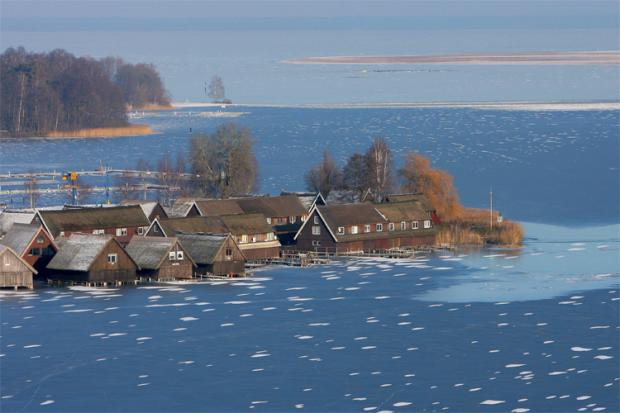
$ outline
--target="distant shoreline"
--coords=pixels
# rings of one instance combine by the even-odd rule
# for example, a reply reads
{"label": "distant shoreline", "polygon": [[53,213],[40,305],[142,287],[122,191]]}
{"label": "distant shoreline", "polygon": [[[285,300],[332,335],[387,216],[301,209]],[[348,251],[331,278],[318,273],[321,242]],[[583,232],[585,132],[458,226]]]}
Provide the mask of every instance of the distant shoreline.
{"label": "distant shoreline", "polygon": [[[235,107],[253,107],[315,109],[364,109],[401,108],[405,109],[426,108],[464,108],[488,110],[510,110],[533,111],[576,111],[599,110],[620,110],[620,101],[615,102],[393,102],[371,103],[336,103],[314,104],[232,104],[226,106]],[[209,107],[215,106],[214,104],[197,102],[172,103],[175,108],[179,109]]]}
{"label": "distant shoreline", "polygon": [[430,55],[356,56],[317,56],[285,60],[281,63],[290,64],[363,64],[367,65],[410,64],[420,64],[469,65],[620,65],[620,51],[612,50],[608,51],[540,52],[492,53]]}

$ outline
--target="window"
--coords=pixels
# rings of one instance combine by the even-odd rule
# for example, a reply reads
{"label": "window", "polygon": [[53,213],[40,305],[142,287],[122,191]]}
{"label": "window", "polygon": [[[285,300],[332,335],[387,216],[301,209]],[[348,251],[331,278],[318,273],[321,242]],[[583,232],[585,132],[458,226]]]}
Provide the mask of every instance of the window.
{"label": "window", "polygon": [[382,232],[383,230],[383,224],[379,223],[377,223],[376,226],[376,231],[378,232]]}
{"label": "window", "polygon": [[267,217],[266,220],[269,225],[271,225],[272,221],[270,217]]}
{"label": "window", "polygon": [[154,225],[153,227],[153,231],[154,233],[158,233],[159,232],[159,228],[158,225]]}
{"label": "window", "polygon": [[401,224],[401,230],[406,230],[407,228],[407,223],[404,221],[402,221]]}
{"label": "window", "polygon": [[105,234],[105,231],[102,229],[95,229],[91,232],[95,235],[101,235]]}
{"label": "window", "polygon": [[116,253],[112,253],[107,255],[107,262],[112,265],[114,265],[117,263],[118,257]]}
{"label": "window", "polygon": [[41,249],[39,248],[32,248],[30,251],[29,255],[34,256],[41,256]]}
{"label": "window", "polygon": [[394,223],[389,223],[388,227],[389,231],[394,231],[395,227]]}
{"label": "window", "polygon": [[183,251],[177,251],[176,254],[176,259],[178,260],[182,260],[184,259],[184,255]]}
{"label": "window", "polygon": [[364,227],[364,232],[367,233],[371,232],[371,226],[369,224],[365,224]]}
{"label": "window", "polygon": [[144,235],[145,231],[145,227],[138,227],[137,230],[137,234],[140,235]]}
{"label": "window", "polygon": [[252,236],[252,243],[256,243],[257,242],[257,238],[256,236]]}
{"label": "window", "polygon": [[289,218],[289,222],[290,224],[294,224],[296,221],[296,216],[290,216]]}
{"label": "window", "polygon": [[351,229],[351,234],[358,234],[358,226],[352,226]]}
{"label": "window", "polygon": [[127,228],[117,228],[116,231],[116,236],[126,236],[127,234]]}
{"label": "window", "polygon": [[43,256],[49,257],[55,255],[55,250],[51,247],[49,246],[43,249]]}
{"label": "window", "polygon": [[303,222],[305,222],[307,219],[307,215],[302,215],[301,220]]}
{"label": "window", "polygon": [[321,245],[320,242],[321,241],[315,240],[312,241],[312,246],[317,247]]}
{"label": "window", "polygon": [[344,235],[345,233],[345,228],[343,227],[338,227],[338,231],[337,229],[339,235]]}
{"label": "window", "polygon": [[320,235],[321,233],[321,227],[319,226],[312,226],[312,235]]}
{"label": "window", "polygon": [[314,224],[318,224],[320,223],[318,215],[314,215],[314,221],[313,219]]}
{"label": "window", "polygon": [[245,234],[241,236],[241,241],[239,242],[243,243],[247,243],[248,241],[248,235]]}
{"label": "window", "polygon": [[176,253],[174,251],[170,251],[169,254],[169,260],[172,261],[176,260]]}
{"label": "window", "polygon": [[413,221],[412,224],[412,229],[414,229],[414,230],[419,228],[419,226],[418,221]]}
{"label": "window", "polygon": [[228,259],[232,258],[233,254],[233,252],[231,248],[226,248],[225,254]]}
{"label": "window", "polygon": [[431,221],[429,220],[425,220],[424,223],[424,228],[431,228]]}
{"label": "window", "polygon": [[273,241],[275,238],[274,233],[267,233],[267,240],[269,241]]}
{"label": "window", "polygon": [[65,232],[64,231],[60,231],[59,235],[60,237],[64,237],[65,236]]}
{"label": "window", "polygon": [[44,237],[42,236],[38,236],[36,242],[39,244],[43,244],[45,241]]}

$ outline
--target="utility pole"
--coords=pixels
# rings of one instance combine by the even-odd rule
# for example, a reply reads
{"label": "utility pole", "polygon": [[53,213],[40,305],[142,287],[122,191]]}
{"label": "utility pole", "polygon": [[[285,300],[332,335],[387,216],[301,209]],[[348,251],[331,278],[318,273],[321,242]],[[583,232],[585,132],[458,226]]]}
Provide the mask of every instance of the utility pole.
{"label": "utility pole", "polygon": [[490,227],[492,230],[493,226],[493,196],[492,185],[490,188]]}
{"label": "utility pole", "polygon": [[109,169],[106,163],[105,168],[106,187],[106,204],[108,204],[108,206],[111,202],[110,200],[109,187],[109,176],[108,171]]}

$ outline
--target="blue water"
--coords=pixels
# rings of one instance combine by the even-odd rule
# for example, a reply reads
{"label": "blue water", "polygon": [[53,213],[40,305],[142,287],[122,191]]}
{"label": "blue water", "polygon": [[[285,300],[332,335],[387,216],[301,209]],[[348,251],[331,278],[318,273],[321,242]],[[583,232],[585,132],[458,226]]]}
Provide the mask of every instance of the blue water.
{"label": "blue water", "polygon": [[[293,9],[293,14],[304,12],[283,3],[273,7],[286,14],[287,28],[278,27],[269,19],[262,21],[264,27],[260,30],[242,25],[225,30],[221,28],[213,7],[176,22],[180,27],[172,30],[162,21],[178,10],[165,12],[158,21],[128,21],[117,14],[129,12],[125,6],[122,12],[100,5],[101,11],[85,9],[76,21],[83,27],[70,29],[76,22],[58,18],[63,9],[55,7],[51,13],[40,12],[46,19],[30,19],[32,10],[25,11],[26,21],[7,21],[2,30],[1,48],[23,46],[36,52],[63,48],[75,54],[97,57],[119,56],[131,62],[146,62],[155,64],[175,101],[206,100],[203,84],[217,74],[223,78],[228,97],[238,103],[277,104],[367,102],[489,101],[567,101],[618,100],[620,83],[616,67],[596,65],[495,65],[293,65],[281,63],[285,60],[311,56],[358,55],[412,55],[546,51],[618,50],[618,24],[588,26],[592,5],[583,6],[589,11],[574,13],[570,27],[554,26],[562,20],[557,9],[542,19],[540,5],[490,5],[509,15],[509,22],[493,14],[486,3],[479,5],[480,13],[467,11],[491,25],[461,27],[457,18],[435,28],[434,20],[452,6],[440,4],[428,17],[413,19],[402,16],[405,24],[394,28],[394,21],[383,21],[389,28],[370,30],[363,26],[362,19],[339,19],[329,15],[328,24],[341,28],[301,25],[283,10]],[[618,9],[608,6],[610,12],[604,12],[605,20],[613,22]],[[381,8],[380,13],[398,13],[396,3]],[[313,16],[323,5],[313,5],[304,17]],[[343,6],[363,13],[368,1],[358,7]],[[144,17],[146,7],[139,7],[136,17]],[[524,13],[524,7],[529,7],[536,17]],[[470,9],[472,4],[458,6],[454,9]],[[251,15],[264,13],[260,5]],[[88,28],[89,24],[102,27],[94,30]],[[511,13],[506,7],[518,9]],[[51,22],[55,29],[46,28]],[[233,15],[240,13],[237,6]]]}
{"label": "blue water", "polygon": [[[488,207],[488,192],[493,188],[495,206],[510,218],[524,221],[583,226],[620,223],[620,135],[620,111],[563,111],[553,112],[461,109],[331,109],[236,107],[228,110],[248,112],[234,121],[250,129],[256,141],[255,150],[259,164],[261,192],[276,194],[283,190],[304,190],[303,176],[310,167],[320,160],[323,149],[327,148],[341,165],[356,151],[364,152],[374,137],[383,136],[391,145],[397,166],[401,165],[407,152],[417,151],[430,158],[435,165],[452,173],[463,202],[468,206]],[[164,153],[187,153],[191,132],[210,132],[224,120],[196,116],[197,111],[213,110],[199,108],[170,112],[157,112],[137,121],[150,123],[161,134],[131,138],[53,141],[45,140],[0,141],[0,172],[39,170],[69,170],[92,169],[103,163],[115,168],[134,167],[140,157],[156,167],[157,161]],[[29,201],[21,197],[1,196],[0,200],[19,207]],[[66,202],[65,195],[41,198],[42,203]],[[100,202],[104,200],[101,194],[89,201]]]}
{"label": "blue water", "polygon": [[562,228],[533,225],[527,231],[537,236],[523,250],[457,254],[441,253],[417,260],[343,259],[328,265],[302,269],[270,267],[241,282],[201,284],[177,283],[113,289],[75,288],[43,288],[30,292],[5,292],[1,297],[1,404],[3,412],[24,411],[501,411],[619,411],[619,387],[620,278],[617,263],[619,249],[618,225],[601,231],[607,239],[592,239],[585,228],[567,236]]}
{"label": "blue water", "polygon": [[[326,146],[341,164],[353,151],[363,151],[375,135],[384,136],[391,144],[398,165],[407,151],[416,149],[453,174],[465,204],[486,207],[488,188],[493,185],[494,204],[509,218],[525,221],[526,246],[518,250],[495,249],[437,253],[414,260],[343,259],[328,265],[302,269],[274,267],[255,273],[251,279],[236,283],[179,283],[112,289],[40,288],[32,292],[3,292],[0,296],[0,407],[2,411],[445,411],[619,411],[620,256],[618,111],[539,112],[460,109],[319,109],[244,107],[233,109],[249,113],[235,120],[253,130],[263,192],[303,189],[303,173],[317,160]],[[138,121],[151,123],[160,134],[131,138],[80,140],[20,140],[0,142],[0,171],[92,169],[104,162],[113,167],[132,167],[141,156],[154,164],[161,155],[187,151],[191,127],[194,132],[211,131],[223,121],[187,115],[189,111],[159,112]],[[42,204],[59,202],[60,196],[43,196]],[[23,199],[2,197],[18,207]]]}

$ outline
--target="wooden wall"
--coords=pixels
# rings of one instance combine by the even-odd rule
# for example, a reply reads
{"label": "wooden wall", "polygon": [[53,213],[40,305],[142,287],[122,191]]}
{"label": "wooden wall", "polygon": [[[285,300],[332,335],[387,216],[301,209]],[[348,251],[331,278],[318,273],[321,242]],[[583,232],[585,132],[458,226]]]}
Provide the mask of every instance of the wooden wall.
{"label": "wooden wall", "polygon": [[0,287],[26,287],[32,289],[33,287],[33,274],[21,260],[13,254],[7,250],[6,250],[0,254]]}

